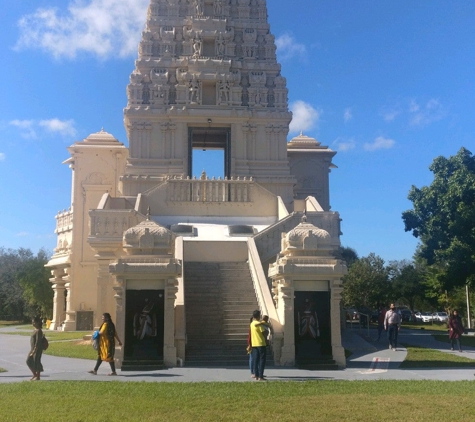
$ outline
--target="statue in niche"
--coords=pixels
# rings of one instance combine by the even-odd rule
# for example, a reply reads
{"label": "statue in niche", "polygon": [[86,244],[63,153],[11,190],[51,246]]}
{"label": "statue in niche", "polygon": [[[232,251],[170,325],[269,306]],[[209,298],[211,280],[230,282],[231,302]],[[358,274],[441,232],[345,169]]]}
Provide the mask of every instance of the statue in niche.
{"label": "statue in niche", "polygon": [[226,80],[219,80],[218,83],[218,103],[221,104],[228,104],[230,100],[230,82]]}
{"label": "statue in niche", "polygon": [[153,311],[154,303],[150,302],[146,298],[144,308],[139,312],[134,315],[134,322],[133,326],[134,332],[134,337],[138,340],[142,340],[147,337],[157,337],[157,321],[156,314],[151,311]]}
{"label": "statue in niche", "polygon": [[216,56],[224,56],[225,50],[225,40],[222,33],[220,32],[216,40]]}
{"label": "statue in niche", "polygon": [[222,16],[223,14],[223,7],[222,0],[215,0],[214,3],[214,15],[217,16]]}
{"label": "statue in niche", "polygon": [[204,14],[204,0],[196,0],[195,7],[196,5],[196,12],[197,16],[203,16]]}
{"label": "statue in niche", "polygon": [[319,323],[318,318],[312,302],[308,299],[305,299],[305,302],[301,311],[298,312],[298,325],[299,337],[304,338],[316,339],[320,336]]}
{"label": "statue in niche", "polygon": [[196,78],[196,74],[195,76],[194,74],[192,79],[190,79],[188,87],[189,93],[189,102],[192,103],[199,103],[199,99],[200,97],[199,92],[200,86],[199,82]]}
{"label": "statue in niche", "polygon": [[261,95],[259,90],[256,91],[255,99],[255,103],[256,105],[260,105],[261,103]]}
{"label": "statue in niche", "polygon": [[202,41],[200,37],[195,37],[193,41],[193,48],[194,52],[193,57],[201,57],[202,53]]}

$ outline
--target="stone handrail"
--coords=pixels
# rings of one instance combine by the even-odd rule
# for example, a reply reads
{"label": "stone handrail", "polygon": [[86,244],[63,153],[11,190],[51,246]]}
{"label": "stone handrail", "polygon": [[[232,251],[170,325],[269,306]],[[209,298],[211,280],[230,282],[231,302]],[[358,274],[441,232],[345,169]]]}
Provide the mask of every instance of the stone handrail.
{"label": "stone handrail", "polygon": [[203,179],[184,179],[176,177],[167,179],[167,201],[176,202],[224,202],[245,203],[252,202],[252,190],[254,183],[252,179],[233,179],[211,179],[207,178]]}
{"label": "stone handrail", "polygon": [[[281,250],[281,241],[282,233],[287,233],[297,226],[302,220],[303,213],[299,212],[294,212],[289,215],[278,222],[255,235],[254,238],[262,263],[277,255]],[[328,231],[336,244],[339,244],[339,214],[332,212],[307,212],[307,222],[314,224],[319,227]]]}
{"label": "stone handrail", "polygon": [[73,212],[71,208],[67,210],[59,211],[57,215],[55,216],[56,222],[56,228],[55,233],[59,233],[67,231],[72,230],[73,224]]}
{"label": "stone handrail", "polygon": [[124,231],[140,223],[145,218],[133,210],[91,210],[89,213],[91,220],[89,237],[102,237],[113,238],[117,237],[122,238]]}
{"label": "stone handrail", "polygon": [[275,364],[279,366],[280,360],[281,348],[283,341],[283,327],[278,316],[267,282],[261,263],[254,240],[250,237],[248,240],[248,250],[249,266],[260,310],[262,315],[268,315],[272,325],[273,333],[273,347]]}

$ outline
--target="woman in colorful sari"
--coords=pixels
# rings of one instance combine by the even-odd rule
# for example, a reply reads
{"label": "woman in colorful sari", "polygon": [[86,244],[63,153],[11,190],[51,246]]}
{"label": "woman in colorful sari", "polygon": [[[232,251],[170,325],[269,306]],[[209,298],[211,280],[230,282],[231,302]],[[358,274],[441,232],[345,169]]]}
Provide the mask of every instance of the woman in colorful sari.
{"label": "woman in colorful sari", "polygon": [[102,317],[103,322],[99,330],[99,340],[98,357],[95,368],[91,371],[88,372],[96,376],[99,368],[103,360],[110,363],[111,371],[110,376],[116,376],[117,374],[115,368],[114,356],[115,350],[115,339],[117,339],[119,346],[123,346],[118,336],[113,322],[109,313],[104,313]]}
{"label": "woman in colorful sari", "polygon": [[35,317],[32,321],[32,324],[35,329],[30,339],[30,343],[31,349],[26,362],[33,375],[31,379],[32,381],[36,380],[40,380],[40,373],[43,372],[43,367],[41,361],[43,350],[43,341],[42,322],[39,317]]}

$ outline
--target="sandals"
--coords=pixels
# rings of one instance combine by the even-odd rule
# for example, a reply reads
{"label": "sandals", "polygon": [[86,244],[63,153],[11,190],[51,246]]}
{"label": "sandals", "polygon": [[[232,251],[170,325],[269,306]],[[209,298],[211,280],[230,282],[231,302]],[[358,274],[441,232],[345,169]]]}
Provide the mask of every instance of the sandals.
{"label": "sandals", "polygon": [[87,372],[90,374],[97,375],[97,371],[93,370]]}
{"label": "sandals", "polygon": [[117,376],[117,373],[115,372],[111,372],[113,373],[109,373],[108,376]]}

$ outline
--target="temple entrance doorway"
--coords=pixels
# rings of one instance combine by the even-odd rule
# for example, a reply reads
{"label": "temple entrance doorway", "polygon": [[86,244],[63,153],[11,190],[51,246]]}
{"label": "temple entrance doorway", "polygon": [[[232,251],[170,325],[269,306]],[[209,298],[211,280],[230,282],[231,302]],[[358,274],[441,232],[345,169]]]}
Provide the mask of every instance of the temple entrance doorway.
{"label": "temple entrance doorway", "polygon": [[223,179],[231,176],[230,141],[231,136],[230,128],[209,128],[198,127],[196,128],[189,128],[189,139],[188,176],[191,178],[195,177],[199,179],[203,170],[205,170],[208,177],[210,178]]}
{"label": "temple entrance doorway", "polygon": [[314,363],[332,357],[330,321],[330,292],[299,291],[295,292],[294,307],[295,335],[295,358],[297,364]]}
{"label": "temple entrance doorway", "polygon": [[132,365],[156,364],[163,361],[164,333],[164,290],[126,290],[125,336],[123,368]]}

